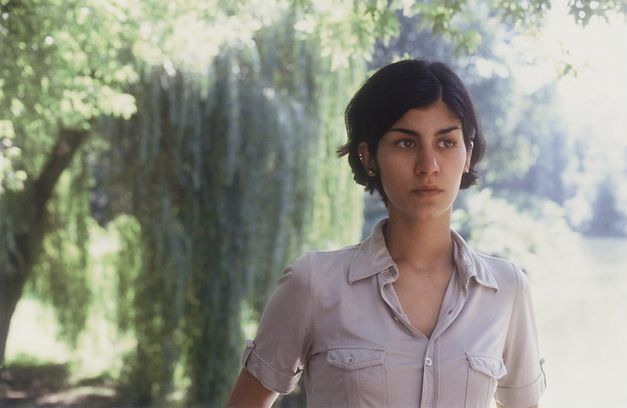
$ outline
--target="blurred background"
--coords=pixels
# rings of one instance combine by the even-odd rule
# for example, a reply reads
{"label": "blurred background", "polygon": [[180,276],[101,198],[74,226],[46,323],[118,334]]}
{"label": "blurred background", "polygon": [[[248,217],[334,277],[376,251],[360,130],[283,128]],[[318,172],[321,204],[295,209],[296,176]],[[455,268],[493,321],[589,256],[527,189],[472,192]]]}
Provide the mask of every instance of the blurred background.
{"label": "blurred background", "polygon": [[[359,241],[385,213],[377,197],[366,196],[353,181],[346,160],[335,158],[335,148],[344,141],[343,110],[356,89],[375,69],[403,57],[444,60],[462,77],[474,98],[488,144],[480,185],[460,193],[454,213],[454,227],[478,250],[520,262],[532,281],[548,386],[542,407],[624,406],[627,402],[627,295],[627,4],[620,0],[434,0],[422,2],[398,0],[168,0],[0,0],[0,361],[0,405],[11,407],[68,406],[222,406],[238,370],[244,339],[254,335],[259,316],[284,267],[306,250],[334,248]],[[277,406],[303,406],[302,388],[277,402]]]}

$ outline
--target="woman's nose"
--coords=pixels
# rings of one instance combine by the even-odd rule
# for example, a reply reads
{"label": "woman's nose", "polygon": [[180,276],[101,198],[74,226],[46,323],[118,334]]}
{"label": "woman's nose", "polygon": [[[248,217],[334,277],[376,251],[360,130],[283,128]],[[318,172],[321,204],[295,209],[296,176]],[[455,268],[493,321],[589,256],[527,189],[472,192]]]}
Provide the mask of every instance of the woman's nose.
{"label": "woman's nose", "polygon": [[425,175],[430,175],[439,172],[439,165],[435,156],[432,152],[428,151],[425,149],[418,154],[415,171],[416,171],[416,174]]}

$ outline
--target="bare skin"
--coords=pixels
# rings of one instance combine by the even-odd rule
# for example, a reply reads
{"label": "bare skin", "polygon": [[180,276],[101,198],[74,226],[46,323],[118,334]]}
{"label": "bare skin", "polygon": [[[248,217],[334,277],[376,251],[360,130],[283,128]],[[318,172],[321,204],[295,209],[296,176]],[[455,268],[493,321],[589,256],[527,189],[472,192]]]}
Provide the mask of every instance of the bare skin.
{"label": "bare skin", "polygon": [[417,272],[412,276],[409,271],[400,268],[402,277],[395,282],[394,287],[404,311],[407,315],[412,326],[423,334],[425,337],[430,338],[434,330],[439,317],[439,313],[443,299],[451,273],[447,271],[443,271],[426,275],[425,273]]}
{"label": "bare skin", "polygon": [[449,214],[445,214],[441,219],[412,225],[399,217],[390,217],[385,231],[386,245],[399,270],[399,277],[393,285],[399,300],[413,327],[423,333],[426,337],[430,337],[438,321],[439,313],[447,286],[453,272],[454,264],[452,256],[452,242],[449,229]]}
{"label": "bare skin", "polygon": [[248,408],[253,407],[266,408],[270,408],[278,396],[278,393],[267,389],[253,376],[247,371],[244,368],[240,373],[234,386],[230,396],[225,407],[234,408]]}

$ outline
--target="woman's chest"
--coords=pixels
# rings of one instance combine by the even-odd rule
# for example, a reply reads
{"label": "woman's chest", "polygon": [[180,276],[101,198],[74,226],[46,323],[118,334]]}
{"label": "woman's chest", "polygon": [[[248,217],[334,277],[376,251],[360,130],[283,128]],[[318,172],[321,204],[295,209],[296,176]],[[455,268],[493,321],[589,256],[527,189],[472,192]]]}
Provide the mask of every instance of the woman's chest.
{"label": "woman's chest", "polygon": [[351,299],[344,299],[320,314],[306,370],[309,406],[453,406],[487,406],[499,378],[505,374],[502,352],[507,329],[505,313],[480,313],[481,309],[474,299],[444,300],[441,313],[432,335],[429,339],[413,329],[398,300],[382,291],[373,301],[356,308]]}
{"label": "woman's chest", "polygon": [[446,292],[449,286],[451,274],[449,270],[439,274],[424,273],[420,275],[415,274],[405,277],[401,268],[401,273],[399,278],[391,287],[393,291],[392,296],[397,298],[403,312],[411,326],[426,337],[430,337],[436,327]]}

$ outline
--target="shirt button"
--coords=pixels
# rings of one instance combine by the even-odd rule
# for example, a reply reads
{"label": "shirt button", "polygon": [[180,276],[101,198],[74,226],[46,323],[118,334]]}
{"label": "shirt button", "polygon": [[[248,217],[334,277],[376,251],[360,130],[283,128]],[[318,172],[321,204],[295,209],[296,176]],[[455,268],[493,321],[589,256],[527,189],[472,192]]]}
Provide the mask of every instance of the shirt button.
{"label": "shirt button", "polygon": [[497,367],[493,367],[492,370],[492,374],[495,375],[497,374]]}
{"label": "shirt button", "polygon": [[354,360],[354,356],[351,355],[347,357],[346,356],[345,363],[350,364],[352,364]]}
{"label": "shirt button", "polygon": [[425,361],[425,365],[428,367],[431,367],[433,363],[431,358],[430,357],[426,357]]}

